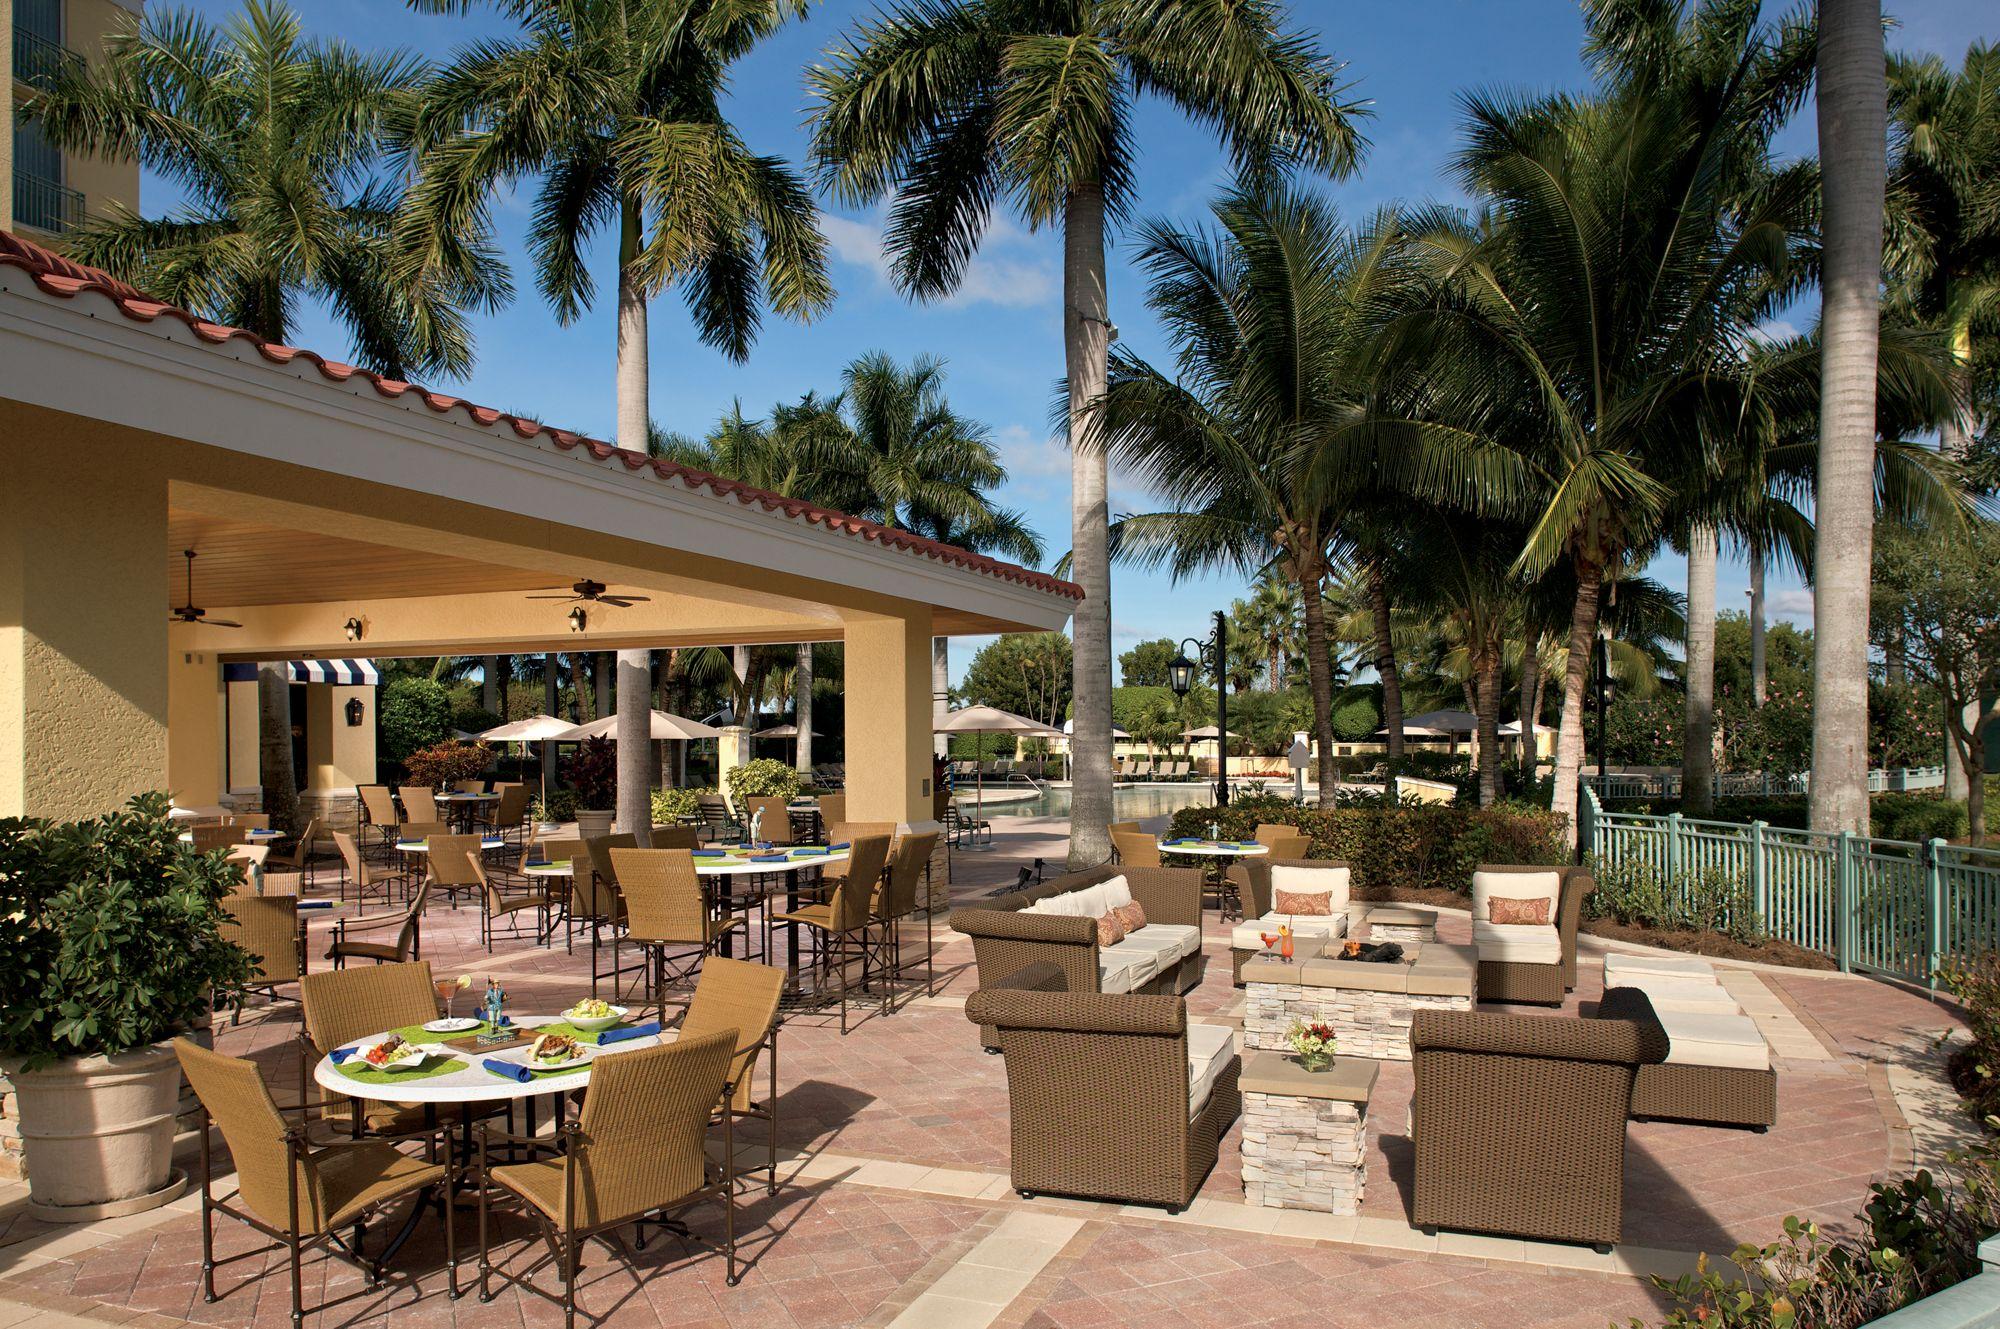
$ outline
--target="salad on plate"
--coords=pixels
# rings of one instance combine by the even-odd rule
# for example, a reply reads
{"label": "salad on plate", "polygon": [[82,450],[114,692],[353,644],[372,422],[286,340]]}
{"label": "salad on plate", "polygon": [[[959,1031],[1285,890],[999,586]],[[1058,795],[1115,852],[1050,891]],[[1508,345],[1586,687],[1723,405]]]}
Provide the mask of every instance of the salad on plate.
{"label": "salad on plate", "polygon": [[411,1069],[422,1064],[427,1054],[420,1046],[410,1043],[397,1034],[391,1034],[363,1051],[363,1059],[371,1068],[389,1071]]}
{"label": "salad on plate", "polygon": [[578,1029],[588,1032],[595,1032],[608,1028],[622,1020],[628,1012],[626,1008],[595,998],[587,998],[577,1002],[568,1010],[562,1013],[562,1018]]}

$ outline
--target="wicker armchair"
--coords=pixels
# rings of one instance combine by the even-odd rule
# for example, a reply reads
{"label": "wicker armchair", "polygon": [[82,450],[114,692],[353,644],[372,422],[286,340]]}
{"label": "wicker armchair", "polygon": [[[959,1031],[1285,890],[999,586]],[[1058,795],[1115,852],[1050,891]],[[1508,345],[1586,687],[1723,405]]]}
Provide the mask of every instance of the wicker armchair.
{"label": "wicker armchair", "polygon": [[1276,859],[1302,860],[1307,858],[1310,847],[1310,838],[1289,824],[1260,824],[1255,827],[1254,836],[1257,843],[1270,849],[1269,857]]}
{"label": "wicker armchair", "polygon": [[374,914],[336,917],[326,956],[337,970],[344,969],[349,960],[364,959],[380,964],[409,962],[421,956],[421,924],[429,893],[429,879],[425,878],[403,908]]}
{"label": "wicker armchair", "polygon": [[[288,1252],[292,1325],[298,1329],[305,1317],[302,1257],[307,1248],[321,1247],[361,1269],[370,1289],[378,1285],[385,1267],[430,1209],[429,1191],[448,1197],[457,1177],[447,1124],[393,1137],[313,1143],[302,1120],[290,1120],[272,1099],[255,1062],[207,1050],[184,1038],[174,1044],[181,1067],[202,1106],[200,1151],[203,1300],[215,1303],[214,1215],[221,1212],[272,1239]],[[362,1254],[366,1222],[387,1206],[417,1196],[406,1220],[371,1261]],[[221,1129],[235,1170],[236,1191],[220,1199],[215,1197],[210,1122]],[[458,1297],[454,1207],[447,1197],[441,1205],[446,1239],[447,1280],[451,1297]],[[400,1152],[396,1145],[420,1141],[445,1162],[435,1163]]]}
{"label": "wicker armchair", "polygon": [[1130,831],[1112,829],[1109,833],[1118,862],[1129,867],[1158,867],[1163,864],[1158,842],[1151,836],[1135,829]]}
{"label": "wicker armchair", "polygon": [[[575,1280],[581,1245],[591,1236],[628,1225],[669,1221],[663,1217],[701,1202],[717,1202],[723,1210],[726,1282],[737,1285],[733,1159],[733,1114],[724,1113],[722,1162],[709,1160],[704,1142],[715,1107],[733,1087],[728,1078],[738,1041],[735,1030],[724,1030],[605,1058],[592,1069],[592,1084],[578,1120],[559,1126],[554,1138],[512,1135],[482,1124],[477,1130],[479,1157],[480,1300],[492,1300],[491,1277],[546,1297],[530,1280],[538,1270],[555,1264],[564,1285],[560,1297],[548,1297],[563,1306],[566,1329],[573,1329],[576,1317]],[[537,1225],[545,1251],[518,1273],[493,1268],[488,1208],[496,1198],[517,1203]],[[556,1156],[525,1163],[490,1167],[489,1148],[495,1144]],[[687,1240],[691,1234],[677,1224],[668,1227]]]}
{"label": "wicker armchair", "polygon": [[[815,940],[814,962],[819,974],[818,993],[823,994],[836,983],[841,1034],[848,1033],[848,1003],[852,985],[852,966],[857,963],[861,966],[861,986],[865,992],[870,980],[873,955],[867,934],[872,922],[870,905],[873,887],[881,878],[891,844],[888,835],[858,837],[852,841],[847,875],[834,882],[828,901],[771,916],[772,926],[804,927]],[[884,977],[881,1006],[885,1015],[889,1009],[889,985]]]}
{"label": "wicker armchair", "polygon": [[365,902],[371,893],[379,893],[385,903],[400,877],[382,870],[365,859],[353,838],[343,832],[335,831],[331,834],[343,864],[342,878],[339,893],[344,899],[346,882],[351,878],[355,885],[355,898],[357,903]]}
{"label": "wicker armchair", "polygon": [[[768,1123],[769,1161],[767,1171],[767,1193],[776,1194],[778,1183],[777,1055],[778,1011],[785,980],[784,971],[775,967],[716,956],[705,963],[693,995],[678,1025],[680,1039],[688,1039],[727,1030],[733,1032],[737,1051],[728,1073],[732,1089],[717,1107],[717,1113]],[[769,1094],[761,1104],[753,1096],[753,1081],[758,1059],[767,1052]]]}
{"label": "wicker armchair", "polygon": [[397,837],[402,819],[389,786],[380,784],[357,785],[356,790],[362,811],[362,827],[373,831],[375,838],[374,847],[384,853]]}
{"label": "wicker armchair", "polygon": [[412,785],[402,785],[396,791],[403,810],[403,815],[405,823],[441,823],[445,820],[439,808],[433,791],[426,786]]}
{"label": "wicker armchair", "polygon": [[[438,1002],[428,961],[308,974],[300,980],[302,1020],[299,1032],[299,1078],[301,1102],[313,1102],[313,1087],[308,1068],[334,1049],[383,1031],[421,1024],[437,1018]],[[324,1092],[321,1098],[344,1102],[350,1107],[350,1122],[357,1135],[364,1126],[374,1132],[388,1132],[411,1129],[425,1121],[423,1108]]]}
{"label": "wicker armchair", "polygon": [[510,924],[512,937],[521,938],[521,916],[532,911],[535,916],[533,939],[538,944],[546,944],[552,935],[550,895],[545,881],[529,878],[527,890],[512,894],[505,891],[488,875],[479,850],[479,836],[440,836],[433,842],[433,871],[435,875],[450,862],[475,882],[482,900],[482,938],[489,955],[503,919]]}
{"label": "wicker armchair", "polygon": [[[1226,877],[1241,903],[1242,920],[1231,932],[1232,982],[1241,988],[1243,965],[1263,950],[1262,933],[1274,930],[1279,921],[1287,922],[1301,938],[1338,939],[1348,935],[1353,924],[1347,908],[1351,903],[1352,876],[1350,864],[1342,860],[1282,856],[1274,850],[1270,855],[1245,859],[1226,868]],[[1324,917],[1314,915],[1284,916],[1276,914],[1273,870],[1295,868],[1312,874],[1347,872],[1346,884],[1326,887],[1336,891],[1331,913]],[[1295,874],[1289,874],[1293,879],[1287,890],[1313,889],[1317,885],[1309,877],[1302,883]]]}
{"label": "wicker armchair", "polygon": [[1066,991],[1062,972],[1044,962],[978,991],[967,1000],[966,1015],[974,1023],[997,1029],[1009,1086],[1012,1184],[1024,1198],[1043,1193],[1164,1206],[1176,1214],[1191,1202],[1216,1162],[1220,1138],[1240,1113],[1240,1061],[1231,1032],[1222,1026],[1189,1024],[1182,998]]}
{"label": "wicker armchair", "polygon": [[[277,987],[298,982],[305,970],[304,934],[299,925],[296,894],[254,894],[232,893],[220,902],[225,918],[217,929],[224,939],[235,942],[251,955],[257,968],[251,980],[226,996],[232,1007],[231,1024],[239,1024],[246,995],[253,990],[261,991],[272,1001],[282,999]],[[287,1000],[297,1000],[296,996],[283,996]]]}
{"label": "wicker armchair", "polygon": [[[625,942],[638,946],[643,954],[646,1000],[657,1003],[664,1019],[667,988],[688,982],[709,955],[719,954],[725,940],[746,925],[741,915],[716,916],[710,909],[690,851],[613,847],[606,852],[626,911]],[[614,973],[619,971],[614,950]]]}
{"label": "wicker armchair", "polygon": [[1589,1243],[1606,1252],[1621,1236],[1627,1123],[1638,1069],[1665,1060],[1668,1040],[1642,995],[1623,988],[1608,994],[1596,1018],[1417,1010],[1411,1034],[1415,1082],[1411,1113],[1415,1159],[1413,1220],[1427,1234],[1441,1228],[1500,1233],[1542,1240]]}
{"label": "wicker armchair", "polygon": [[[1478,996],[1481,1001],[1521,1003],[1561,1006],[1568,991],[1575,989],[1577,974],[1577,938],[1582,898],[1595,889],[1595,878],[1583,867],[1480,864],[1474,872],[1472,909],[1474,940],[1480,951]],[[1507,958],[1495,945],[1495,939],[1510,940],[1509,934],[1529,929],[1509,927],[1492,928],[1484,919],[1485,888],[1504,876],[1540,876],[1554,873],[1559,879],[1559,893],[1552,920],[1560,953],[1533,954],[1521,959]],[[1507,894],[1504,884],[1495,888]]]}

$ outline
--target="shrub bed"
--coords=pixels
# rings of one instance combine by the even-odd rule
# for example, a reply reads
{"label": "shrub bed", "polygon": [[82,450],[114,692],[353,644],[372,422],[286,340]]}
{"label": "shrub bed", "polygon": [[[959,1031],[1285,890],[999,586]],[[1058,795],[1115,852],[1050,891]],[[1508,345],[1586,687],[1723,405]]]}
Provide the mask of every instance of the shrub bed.
{"label": "shrub bed", "polygon": [[1281,823],[1297,827],[1311,838],[1310,856],[1348,861],[1356,889],[1372,893],[1442,891],[1469,894],[1472,871],[1482,862],[1560,865],[1569,859],[1562,837],[1564,819],[1546,810],[1506,804],[1487,809],[1439,805],[1344,806],[1328,810],[1298,806],[1277,797],[1238,798],[1225,808],[1195,807],[1181,809],[1171,820],[1172,836],[1204,836],[1213,822],[1225,837],[1248,839],[1259,823]]}
{"label": "shrub bed", "polygon": [[1954,1049],[1947,1066],[1950,1078],[1971,1113],[1991,1130],[2000,1132],[2000,959],[1990,954],[1972,960],[1947,962],[1938,975],[1947,988],[1963,1005],[1972,1038],[1967,1045]]}

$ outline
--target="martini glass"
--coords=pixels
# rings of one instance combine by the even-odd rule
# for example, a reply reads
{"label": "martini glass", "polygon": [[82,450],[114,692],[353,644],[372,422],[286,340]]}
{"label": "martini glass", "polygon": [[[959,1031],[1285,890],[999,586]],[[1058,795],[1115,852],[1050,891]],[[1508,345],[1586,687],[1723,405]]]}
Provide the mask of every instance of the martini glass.
{"label": "martini glass", "polygon": [[458,987],[455,979],[434,981],[434,990],[444,1005],[444,1016],[447,1021],[453,1019],[453,1003]]}

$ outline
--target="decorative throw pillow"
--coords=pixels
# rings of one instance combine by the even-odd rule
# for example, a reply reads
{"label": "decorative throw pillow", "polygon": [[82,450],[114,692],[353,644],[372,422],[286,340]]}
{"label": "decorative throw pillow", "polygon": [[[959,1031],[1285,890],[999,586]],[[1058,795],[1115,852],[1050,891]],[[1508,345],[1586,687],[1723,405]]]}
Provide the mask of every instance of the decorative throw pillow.
{"label": "decorative throw pillow", "polygon": [[1274,913],[1297,916],[1328,916],[1331,912],[1331,892],[1296,893],[1280,889],[1275,892]]}
{"label": "decorative throw pillow", "polygon": [[1147,920],[1143,906],[1135,899],[1116,907],[1113,911],[1123,926],[1127,936],[1147,926]]}
{"label": "decorative throw pillow", "polygon": [[1488,899],[1490,921],[1496,925],[1517,925],[1546,926],[1550,924],[1550,901],[1544,897],[1516,898],[1495,895]]}
{"label": "decorative throw pillow", "polygon": [[1114,946],[1125,937],[1127,931],[1118,914],[1115,910],[1096,919],[1097,941],[1101,948]]}

